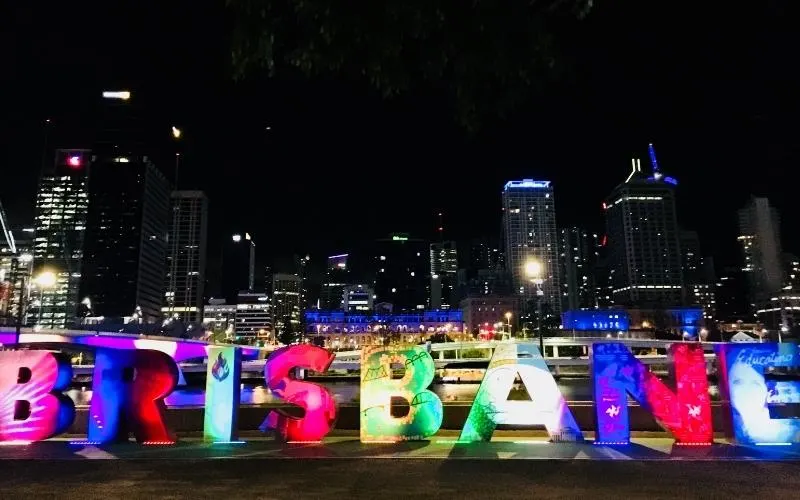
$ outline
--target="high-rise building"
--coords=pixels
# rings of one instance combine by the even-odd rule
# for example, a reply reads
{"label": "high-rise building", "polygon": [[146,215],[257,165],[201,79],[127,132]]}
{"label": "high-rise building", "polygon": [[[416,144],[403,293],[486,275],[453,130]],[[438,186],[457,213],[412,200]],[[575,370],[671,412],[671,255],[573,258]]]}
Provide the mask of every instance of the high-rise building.
{"label": "high-rise building", "polygon": [[130,318],[137,322],[150,323],[160,322],[163,299],[166,256],[166,241],[169,212],[170,189],[167,179],[146,156],[135,153],[124,153],[130,149],[113,148],[94,157],[89,183],[90,200],[87,219],[80,288],[80,296],[92,305],[89,315],[115,319]]}
{"label": "high-rise building", "polygon": [[203,308],[206,260],[208,213],[208,199],[202,191],[173,191],[171,195],[172,211],[167,236],[167,253],[165,293],[162,311],[165,317],[178,317],[186,323],[200,323],[203,318]]}
{"label": "high-rise building", "polygon": [[457,288],[458,278],[458,257],[456,241],[442,241],[430,244],[430,266],[431,270],[430,277],[430,309],[450,309],[458,306]]}
{"label": "high-rise building", "polygon": [[250,232],[243,233],[234,233],[223,249],[222,264],[222,293],[227,303],[236,303],[239,291],[255,291],[255,244]]}
{"label": "high-rise building", "polygon": [[235,336],[238,341],[244,341],[251,344],[257,341],[262,343],[268,341],[271,337],[273,332],[272,325],[271,308],[268,297],[265,293],[243,291],[238,294],[237,299],[235,319]]}
{"label": "high-rise building", "polygon": [[322,285],[321,298],[321,303],[320,307],[325,310],[338,310],[343,308],[344,292],[350,280],[348,262],[348,254],[341,254],[328,257],[327,262],[325,281]]}
{"label": "high-rise building", "polygon": [[90,150],[57,150],[53,167],[44,171],[39,183],[36,201],[36,213],[35,218],[33,274],[50,273],[56,276],[55,283],[31,287],[31,297],[29,311],[30,321],[44,328],[66,328],[75,322],[78,307],[89,202],[89,177],[92,166],[92,156]]}
{"label": "high-rise building", "polygon": [[716,314],[716,278],[713,271],[713,259],[703,257],[697,232],[682,230],[680,234],[680,246],[682,258],[682,269],[685,291],[684,296],[690,305],[698,305],[702,307],[704,318],[713,319]]}
{"label": "high-rise building", "polygon": [[592,235],[582,228],[574,227],[560,229],[560,244],[563,286],[563,305],[566,310],[570,310],[594,308],[596,304],[594,296],[595,291],[594,274],[594,248]]}
{"label": "high-rise building", "polygon": [[752,197],[746,206],[738,211],[740,234],[738,238],[742,245],[744,257],[744,264],[743,268],[748,278],[750,303],[756,308],[763,306],[776,294],[780,291],[784,284],[780,230],[780,219],[777,210],[770,205],[768,198]]}
{"label": "high-rise building", "polygon": [[[33,262],[33,228],[26,228],[21,231],[12,231],[8,223],[3,221],[2,205],[0,208],[0,223],[5,224],[6,238],[0,233],[0,324],[11,325],[20,322],[26,323],[26,311],[29,304],[29,289],[27,285],[31,277]],[[22,307],[22,316],[20,316],[20,307]]]}
{"label": "high-rise building", "polygon": [[424,310],[428,299],[426,292],[430,268],[429,247],[423,240],[411,238],[408,234],[397,233],[376,242],[374,259],[375,273],[375,290],[377,303],[391,303],[395,312],[407,311]]}
{"label": "high-rise building", "polygon": [[365,312],[373,310],[374,300],[374,292],[371,286],[363,284],[356,284],[354,285],[348,285],[344,288],[343,295],[343,303],[342,310],[349,312]]}
{"label": "high-rise building", "polygon": [[482,269],[491,269],[504,268],[504,259],[503,252],[501,251],[499,242],[486,239],[473,239],[470,243],[468,255],[468,261],[464,263],[466,268],[470,271],[469,277],[472,277],[472,272]]}
{"label": "high-rise building", "polygon": [[604,205],[606,215],[610,266],[612,271],[613,301],[615,305],[648,308],[665,308],[683,304],[683,288],[678,225],[675,204],[676,179],[664,175],[653,160],[653,170],[650,175],[643,173],[638,160],[632,160],[632,170],[626,180],[615,188]]}
{"label": "high-rise building", "polygon": [[296,274],[280,273],[273,274],[273,290],[272,301],[273,323],[276,336],[288,330],[299,333],[302,310],[302,278]]}
{"label": "high-rise building", "polygon": [[511,276],[515,292],[521,295],[523,311],[530,313],[533,302],[541,298],[544,316],[559,316],[561,309],[561,270],[559,264],[558,236],[553,186],[550,181],[525,180],[507,182],[502,193],[506,268]]}
{"label": "high-rise building", "polygon": [[612,279],[613,275],[609,260],[609,255],[607,243],[608,241],[607,234],[600,235],[592,233],[592,238],[594,267],[593,271],[594,279],[594,308],[599,309],[605,309],[610,308],[614,305],[613,300],[613,286]]}

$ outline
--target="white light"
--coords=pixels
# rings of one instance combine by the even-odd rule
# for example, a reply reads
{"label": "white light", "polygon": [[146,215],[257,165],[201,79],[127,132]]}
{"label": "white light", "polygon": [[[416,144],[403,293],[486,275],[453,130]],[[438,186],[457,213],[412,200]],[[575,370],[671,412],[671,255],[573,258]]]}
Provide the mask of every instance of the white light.
{"label": "white light", "polygon": [[130,91],[103,91],[103,97],[107,99],[128,100],[130,99],[131,95]]}
{"label": "white light", "polygon": [[239,234],[234,234],[232,237],[233,242],[239,243],[242,239],[242,236]]}

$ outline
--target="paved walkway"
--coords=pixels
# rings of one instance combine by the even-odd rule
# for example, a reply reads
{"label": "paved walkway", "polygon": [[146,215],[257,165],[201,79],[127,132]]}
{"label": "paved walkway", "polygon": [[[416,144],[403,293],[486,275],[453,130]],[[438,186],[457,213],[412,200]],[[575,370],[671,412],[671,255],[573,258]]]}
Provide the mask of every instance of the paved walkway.
{"label": "paved walkway", "polygon": [[649,460],[664,461],[687,460],[718,460],[722,461],[749,460],[800,461],[800,445],[784,446],[733,446],[721,440],[709,447],[676,446],[672,438],[662,437],[633,438],[632,444],[625,446],[609,446],[587,443],[550,443],[544,438],[526,438],[506,435],[487,443],[458,443],[456,436],[436,437],[429,441],[394,443],[361,443],[357,436],[339,436],[327,438],[323,443],[281,443],[270,438],[251,438],[235,444],[208,444],[197,438],[184,439],[173,445],[140,445],[133,443],[114,444],[99,447],[78,439],[59,439],[36,443],[0,446],[0,459],[61,460],[111,459],[164,460],[234,459],[427,459],[434,460],[457,459],[602,460]]}

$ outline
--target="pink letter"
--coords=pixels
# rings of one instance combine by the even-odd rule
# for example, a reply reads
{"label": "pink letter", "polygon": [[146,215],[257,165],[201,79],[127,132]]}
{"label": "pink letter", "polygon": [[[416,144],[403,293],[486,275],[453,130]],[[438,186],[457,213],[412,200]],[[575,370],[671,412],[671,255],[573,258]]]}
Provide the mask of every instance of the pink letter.
{"label": "pink letter", "polygon": [[29,441],[44,440],[60,433],[68,428],[74,417],[74,405],[70,399],[57,391],[67,388],[72,378],[71,366],[67,359],[58,354],[45,351],[0,351],[0,441],[24,440]]}
{"label": "pink letter", "polygon": [[265,366],[265,377],[268,387],[274,394],[287,402],[302,407],[305,413],[301,418],[291,416],[280,410],[270,412],[261,429],[275,429],[286,441],[320,441],[333,427],[337,414],[335,402],[329,391],[317,384],[297,380],[290,376],[290,371],[295,367],[311,369],[318,373],[326,371],[336,356],[322,348],[311,345],[302,344],[281,348],[271,354]]}

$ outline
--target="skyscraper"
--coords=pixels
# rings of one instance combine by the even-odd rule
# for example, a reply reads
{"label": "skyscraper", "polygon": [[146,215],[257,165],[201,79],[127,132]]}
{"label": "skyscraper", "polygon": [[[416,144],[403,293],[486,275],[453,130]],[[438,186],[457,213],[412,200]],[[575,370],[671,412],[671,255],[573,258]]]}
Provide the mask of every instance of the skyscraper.
{"label": "skyscraper", "polygon": [[518,181],[511,181],[506,183],[502,194],[506,268],[511,277],[515,293],[521,294],[523,311],[531,312],[531,303],[541,297],[544,315],[558,315],[561,310],[561,283],[554,192],[550,181],[538,181],[529,179]]}
{"label": "skyscraper", "polygon": [[163,312],[167,318],[176,315],[186,323],[200,323],[203,318],[202,310],[205,279],[208,213],[208,199],[202,191],[173,191],[171,195],[172,211],[167,236],[167,267]]}
{"label": "skyscraper", "polygon": [[746,206],[738,211],[740,236],[738,238],[742,245],[744,257],[744,264],[743,269],[747,276],[750,294],[750,303],[756,306],[764,305],[774,294],[778,293],[784,284],[784,278],[780,231],[780,219],[777,210],[771,206],[767,198],[752,197]]}
{"label": "skyscraper", "polygon": [[89,183],[90,201],[87,220],[80,290],[80,295],[91,303],[91,315],[117,319],[133,318],[139,322],[153,323],[161,320],[161,307],[163,302],[166,255],[166,238],[169,215],[169,185],[167,179],[146,156],[134,153],[121,153],[129,149],[114,148],[117,153],[108,150],[95,157]]}
{"label": "skyscraper", "polygon": [[430,308],[435,309],[443,309],[456,308],[459,300],[456,296],[458,276],[458,258],[456,241],[442,241],[430,245],[431,289]]}
{"label": "skyscraper", "polygon": [[272,305],[273,323],[276,337],[287,331],[299,333],[302,309],[302,278],[296,274],[280,273],[273,274],[273,286]]}
{"label": "skyscraper", "polygon": [[40,179],[36,202],[33,275],[45,272],[55,274],[56,280],[52,286],[35,286],[31,288],[31,300],[29,310],[32,316],[29,320],[44,328],[66,328],[74,323],[78,306],[89,201],[89,177],[92,161],[90,150],[57,150],[53,167],[46,170]]}
{"label": "skyscraper", "polygon": [[594,252],[592,235],[582,228],[574,227],[560,229],[560,242],[561,260],[563,268],[563,303],[564,309],[571,310],[593,308],[596,302],[594,296],[595,291],[594,274]]}
{"label": "skyscraper", "polygon": [[604,204],[607,226],[609,261],[612,274],[613,299],[614,305],[657,308],[680,306],[683,302],[683,289],[679,235],[674,192],[677,181],[661,173],[654,160],[651,175],[643,173],[638,160],[632,160],[632,170],[624,182],[616,186]]}
{"label": "skyscraper", "polygon": [[425,310],[428,298],[426,292],[430,267],[429,247],[423,240],[411,238],[408,234],[400,233],[395,233],[384,239],[378,240],[375,245],[374,265],[375,269],[375,292],[377,296],[376,303],[391,303],[394,311],[406,311]]}
{"label": "skyscraper", "polygon": [[328,257],[327,261],[325,281],[322,285],[321,302],[320,308],[324,310],[337,310],[342,309],[343,305],[345,288],[349,283],[349,279],[348,254],[341,254]]}

